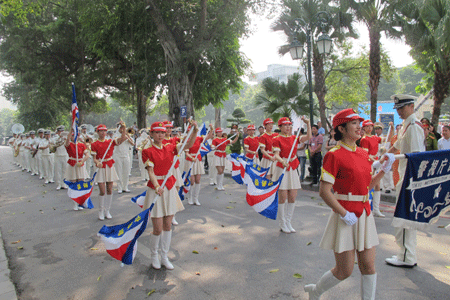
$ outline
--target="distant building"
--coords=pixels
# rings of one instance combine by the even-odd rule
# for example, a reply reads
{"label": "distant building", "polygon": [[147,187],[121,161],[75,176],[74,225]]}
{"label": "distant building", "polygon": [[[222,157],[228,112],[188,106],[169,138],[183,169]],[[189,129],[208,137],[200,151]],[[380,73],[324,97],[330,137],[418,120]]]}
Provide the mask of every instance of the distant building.
{"label": "distant building", "polygon": [[281,82],[287,83],[288,79],[288,76],[292,75],[295,73],[300,73],[303,77],[302,77],[304,82],[304,75],[303,69],[299,66],[289,66],[277,64],[272,64],[267,66],[267,71],[252,74],[249,79],[251,82],[255,82],[260,83],[266,78],[271,78],[276,79]]}

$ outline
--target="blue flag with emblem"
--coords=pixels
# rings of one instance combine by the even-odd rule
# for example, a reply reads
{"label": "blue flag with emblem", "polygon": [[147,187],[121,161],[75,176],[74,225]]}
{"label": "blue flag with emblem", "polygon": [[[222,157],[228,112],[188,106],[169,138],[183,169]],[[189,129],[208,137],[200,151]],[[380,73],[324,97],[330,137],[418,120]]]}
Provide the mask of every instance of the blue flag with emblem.
{"label": "blue flag with emblem", "polygon": [[92,179],[88,181],[82,181],[72,182],[64,180],[64,182],[68,187],[68,196],[77,203],[79,207],[87,208],[91,209],[94,208],[91,199],[91,195],[93,190],[94,184],[94,180],[97,172],[95,172]]}
{"label": "blue flag with emblem", "polygon": [[181,200],[184,200],[186,195],[189,191],[191,186],[190,178],[191,168],[188,172],[187,176],[185,170],[182,175],[182,178],[184,182],[183,186],[181,186],[179,192],[179,196]]}
{"label": "blue flag with emblem", "polygon": [[197,135],[199,136],[203,136],[207,134],[207,128],[205,123],[203,123],[203,124],[199,131]]}
{"label": "blue flag with emblem", "polygon": [[200,147],[200,153],[201,157],[205,156],[207,154],[211,151],[211,146],[207,141],[203,143],[202,143]]}
{"label": "blue flag with emblem", "polygon": [[392,226],[397,227],[416,229],[424,229],[438,220],[439,216],[450,210],[450,166],[449,162],[450,154],[450,150],[441,150],[439,151],[429,151],[417,153],[405,154],[407,161],[407,166],[404,178],[395,210]]}

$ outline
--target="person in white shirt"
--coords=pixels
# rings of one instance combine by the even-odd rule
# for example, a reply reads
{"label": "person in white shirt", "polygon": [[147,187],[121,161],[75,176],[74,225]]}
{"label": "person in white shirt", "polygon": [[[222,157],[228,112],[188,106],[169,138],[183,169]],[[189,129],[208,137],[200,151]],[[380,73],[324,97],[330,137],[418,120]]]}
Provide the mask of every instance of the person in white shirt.
{"label": "person in white shirt", "polygon": [[43,171],[44,178],[46,184],[51,183],[53,183],[54,169],[54,163],[52,157],[52,153],[49,152],[50,142],[49,138],[51,133],[49,130],[45,130],[47,131],[44,131],[44,139],[41,139],[40,143],[39,144],[39,151],[41,155]]}
{"label": "person in white shirt", "polygon": [[448,125],[444,125],[442,128],[442,135],[441,139],[438,140],[438,150],[446,150],[450,149],[450,126]]}
{"label": "person in white shirt", "polygon": [[[129,193],[130,191],[128,187],[129,181],[130,164],[129,151],[129,147],[134,146],[134,142],[132,138],[127,134],[126,135],[127,139],[121,144],[116,146],[114,150],[113,157],[115,164],[116,169],[119,180],[117,183],[118,185],[118,193],[126,192]],[[119,137],[122,135],[122,131],[127,129],[126,128],[120,127],[116,135]],[[120,126],[120,122],[116,125]]]}
{"label": "person in white shirt", "polygon": [[56,135],[51,141],[52,146],[56,146],[56,150],[54,156],[54,174],[55,180],[57,184],[57,190],[64,189],[68,187],[64,182],[64,177],[66,172],[68,156],[67,152],[64,146],[64,143],[66,139],[66,136],[62,136],[65,128],[62,124],[56,128]]}

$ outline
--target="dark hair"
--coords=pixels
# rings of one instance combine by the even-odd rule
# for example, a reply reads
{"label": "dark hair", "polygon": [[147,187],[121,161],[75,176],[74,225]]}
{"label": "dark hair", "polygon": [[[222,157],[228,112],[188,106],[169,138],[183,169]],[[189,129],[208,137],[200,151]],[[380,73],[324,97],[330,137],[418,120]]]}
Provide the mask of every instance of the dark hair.
{"label": "dark hair", "polygon": [[281,132],[281,130],[277,128],[277,129],[274,130],[274,132],[279,133]]}
{"label": "dark hair", "polygon": [[427,118],[423,118],[420,120],[421,124],[424,119],[426,121],[428,125],[431,125],[431,123],[429,119]]}
{"label": "dark hair", "polygon": [[311,127],[316,127],[314,128],[319,129],[318,125],[314,125],[316,124],[312,125]]}
{"label": "dark hair", "polygon": [[340,125],[339,125],[334,128],[335,132],[334,140],[335,139],[337,141],[341,140],[343,137],[342,133],[337,129],[341,126],[342,128],[346,128],[347,123],[345,123]]}
{"label": "dark hair", "polygon": [[445,128],[449,130],[450,130],[450,125],[445,125],[441,128]]}
{"label": "dark hair", "polygon": [[258,127],[258,129],[263,128],[264,130],[264,127],[262,125]]}
{"label": "dark hair", "polygon": [[301,128],[300,131],[301,134],[305,134],[305,132],[304,128]]}

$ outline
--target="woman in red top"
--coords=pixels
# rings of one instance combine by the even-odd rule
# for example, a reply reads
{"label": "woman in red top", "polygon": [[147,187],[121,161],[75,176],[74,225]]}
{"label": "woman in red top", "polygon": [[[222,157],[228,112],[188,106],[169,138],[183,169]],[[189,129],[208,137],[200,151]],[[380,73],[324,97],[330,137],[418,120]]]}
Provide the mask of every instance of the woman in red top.
{"label": "woman in red top", "polygon": [[[304,117],[301,118],[307,124],[307,134],[298,138],[294,135],[291,134],[292,130],[292,124],[288,117],[283,117],[278,121],[278,125],[281,131],[280,135],[279,135],[273,139],[273,148],[274,156],[277,161],[276,165],[273,171],[273,181],[277,181],[281,175],[285,167],[287,167],[286,171],[280,185],[278,195],[279,199],[278,212],[279,223],[281,231],[288,233],[293,233],[297,231],[292,227],[291,222],[295,207],[295,201],[297,194],[297,190],[301,188],[299,177],[296,170],[299,165],[299,161],[296,156],[298,143],[308,141],[311,137],[311,129],[309,120]],[[294,144],[294,148],[289,162],[287,160]],[[284,206],[287,199],[287,207]]]}
{"label": "woman in red top", "polygon": [[199,152],[200,147],[203,142],[214,137],[211,129],[206,136],[200,136],[196,137],[194,144],[189,149],[185,149],[185,156],[186,160],[184,164],[185,172],[189,172],[190,167],[191,169],[191,188],[186,196],[190,205],[201,205],[198,198],[199,198],[200,186],[201,175],[205,174],[201,156]]}
{"label": "woman in red top", "polygon": [[325,155],[322,170],[320,189],[320,196],[332,209],[320,246],[325,249],[334,250],[336,265],[332,270],[325,273],[316,284],[305,285],[305,291],[309,293],[309,299],[319,299],[321,294],[351,275],[355,262],[355,249],[358,257],[358,263],[362,276],[362,299],[375,299],[376,275],[374,262],[375,258],[375,247],[378,243],[378,239],[373,216],[368,199],[369,190],[377,183],[390,168],[394,159],[393,155],[390,155],[379,173],[372,178],[371,166],[372,162],[367,152],[356,146],[356,142],[360,137],[360,123],[363,119],[352,109],[346,109],[336,114],[333,120],[333,126],[336,132],[335,137],[336,141],[341,141],[339,145],[332,149]]}
{"label": "woman in red top", "polygon": [[[120,121],[120,125],[122,128],[122,135],[115,140],[106,140],[107,127],[102,124],[97,126],[98,140],[91,144],[91,153],[95,164],[98,168],[97,174],[95,180],[98,184],[100,192],[99,199],[99,219],[104,221],[104,218],[111,219],[110,209],[112,202],[112,194],[113,182],[118,180],[118,177],[114,167],[114,161],[112,157],[115,146],[120,144],[127,139],[126,134],[126,128],[124,122]],[[106,191],[106,204],[105,201],[105,189]]]}
{"label": "woman in red top", "polygon": [[[382,138],[376,135],[372,135],[372,130],[373,132],[374,125],[371,120],[364,120],[362,124],[363,132],[364,130],[364,135],[361,139],[360,143],[360,147],[367,151],[372,162],[374,162],[378,158],[377,156],[379,148],[379,144],[382,142]],[[381,195],[380,188],[380,184],[376,184],[374,187],[373,200],[373,215],[376,217],[385,217],[379,209],[380,199]]]}
{"label": "woman in red top", "polygon": [[251,124],[252,125],[248,125],[247,130],[248,136],[244,139],[244,143],[245,155],[248,158],[253,160],[255,157],[255,163],[260,164],[257,160],[258,156],[257,157],[257,153],[259,146],[259,138],[254,136],[255,130],[255,125]]}
{"label": "woman in red top", "polygon": [[[226,159],[226,145],[233,144],[237,142],[239,137],[239,133],[238,131],[233,141],[227,140],[227,138],[220,127],[215,129],[216,137],[212,142],[212,149],[215,150],[214,153],[215,158],[214,163],[216,167],[217,171],[216,179],[218,185],[216,190],[223,191],[224,189],[223,184],[225,164],[226,162],[225,157]],[[218,147],[216,146],[221,145]]]}
{"label": "woman in red top", "polygon": [[[69,166],[67,166],[65,174],[65,179],[72,182],[81,181],[88,178],[88,174],[86,170],[85,163],[89,156],[88,151],[86,147],[83,143],[74,143],[74,137],[73,128],[72,126],[64,144],[69,157],[67,162]],[[84,209],[75,202],[74,201],[74,210]]]}
{"label": "woman in red top", "polygon": [[[175,213],[184,209],[176,189],[174,187],[176,180],[173,175],[168,173],[175,157],[178,153],[182,144],[167,143],[163,145],[166,129],[163,122],[156,122],[151,125],[151,135],[153,139],[153,143],[151,147],[143,150],[142,155],[142,159],[149,175],[148,187],[144,204],[143,209],[149,208],[156,194],[159,195],[150,214],[153,226],[153,231],[150,241],[151,256],[153,269],[161,269],[161,263],[168,269],[173,269],[173,265],[170,262],[167,256],[170,247],[172,231],[171,230],[172,218]],[[194,143],[197,131],[198,131],[197,125],[194,121],[194,129],[185,147],[190,148]],[[161,241],[161,261],[159,260],[158,253],[160,239]],[[161,185],[167,175],[169,177],[163,189]]]}
{"label": "woman in red top", "polygon": [[271,179],[274,168],[273,162],[277,161],[274,156],[272,151],[273,145],[273,140],[279,133],[272,133],[273,125],[273,119],[268,118],[263,121],[265,132],[259,138],[260,148],[263,155],[261,162],[261,167],[266,168],[271,167],[267,174],[265,178]]}

